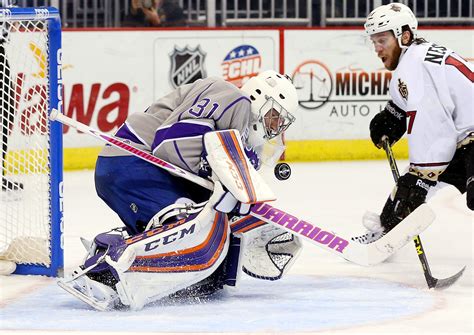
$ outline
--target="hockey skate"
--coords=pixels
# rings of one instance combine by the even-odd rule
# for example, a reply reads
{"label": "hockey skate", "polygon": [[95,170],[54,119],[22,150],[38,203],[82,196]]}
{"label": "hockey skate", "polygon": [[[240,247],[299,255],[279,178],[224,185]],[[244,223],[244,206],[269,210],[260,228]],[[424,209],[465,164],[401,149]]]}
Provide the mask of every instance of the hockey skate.
{"label": "hockey skate", "polygon": [[363,217],[362,221],[364,226],[368,230],[364,234],[357,236],[351,238],[352,241],[358,242],[362,244],[368,244],[376,241],[386,234],[385,228],[381,224],[379,215],[375,213],[371,212],[366,212]]}
{"label": "hockey skate", "polygon": [[92,241],[88,241],[82,238],[81,240],[87,252],[85,264],[88,264],[86,260],[95,257],[96,261],[88,266],[81,266],[72,272],[70,278],[57,281],[58,285],[66,291],[95,309],[102,311],[111,310],[121,306],[119,296],[114,288],[117,281],[113,276],[110,271],[96,271],[105,265],[105,257],[108,246],[117,244],[121,241],[124,230],[120,229],[114,229],[111,232],[100,234]]}
{"label": "hockey skate", "polygon": [[112,310],[120,305],[119,294],[111,287],[91,279],[86,274],[80,274],[76,277],[73,275],[72,279],[61,281],[63,280],[58,281],[58,285],[66,291],[92,307],[97,310],[102,311]]}

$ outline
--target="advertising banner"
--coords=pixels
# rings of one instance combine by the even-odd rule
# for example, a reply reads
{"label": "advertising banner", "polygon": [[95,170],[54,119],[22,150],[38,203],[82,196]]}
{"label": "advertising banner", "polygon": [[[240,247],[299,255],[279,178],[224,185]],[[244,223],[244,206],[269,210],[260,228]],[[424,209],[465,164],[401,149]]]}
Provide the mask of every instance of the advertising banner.
{"label": "advertising banner", "polygon": [[[166,30],[128,31],[64,31],[63,39],[64,114],[106,133],[114,132],[125,120],[130,113],[144,111],[152,102],[168,93],[175,88],[203,77],[214,76],[222,77],[238,86],[265,69],[279,69],[279,35],[277,30],[230,30],[226,31],[212,30]],[[64,147],[84,147],[101,145],[94,139],[65,126],[64,131]]]}
{"label": "advertising banner", "polygon": [[[130,113],[142,112],[153,102],[175,88],[203,77],[218,76],[240,87],[248,79],[266,69],[279,70],[283,65],[285,73],[291,76],[297,88],[299,99],[299,108],[296,114],[296,122],[285,134],[288,160],[353,159],[383,158],[383,152],[375,150],[370,142],[368,126],[372,117],[382,109],[389,98],[389,84],[391,77],[367,42],[362,29],[347,28],[335,29],[277,29],[112,30],[64,31],[63,39],[64,114],[106,133],[113,133]],[[420,29],[419,36],[457,51],[465,59],[474,60],[473,29]],[[97,140],[67,127],[63,127],[66,165],[75,160],[74,168],[81,167],[86,157],[91,157],[84,167],[93,164],[101,143]],[[399,157],[406,157],[406,149],[402,150]],[[279,47],[282,33],[284,48]]]}
{"label": "advertising banner", "polygon": [[212,76],[221,77],[239,87],[249,78],[267,69],[279,70],[279,48],[278,31],[239,30],[219,31],[212,30],[210,31],[168,31],[164,34],[156,35],[153,42],[154,99],[158,99],[165,93],[184,84],[192,82],[200,78]]}

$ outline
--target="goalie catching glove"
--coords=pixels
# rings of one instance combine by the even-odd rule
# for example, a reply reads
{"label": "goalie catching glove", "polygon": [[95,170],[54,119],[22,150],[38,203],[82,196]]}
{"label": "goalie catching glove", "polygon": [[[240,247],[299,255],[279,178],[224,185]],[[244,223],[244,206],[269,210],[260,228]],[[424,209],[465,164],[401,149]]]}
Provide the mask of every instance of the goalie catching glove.
{"label": "goalie catching glove", "polygon": [[300,238],[280,228],[269,224],[266,224],[242,234],[243,235],[242,268],[243,272],[252,277],[271,281],[280,279],[283,275],[287,273],[296,260],[300,253],[302,246]]}
{"label": "goalie catching glove", "polygon": [[397,184],[385,204],[380,217],[381,224],[384,228],[385,233],[389,231],[418,207],[425,202],[429,188],[436,185],[437,182],[418,177],[410,173],[407,173],[399,178]]}
{"label": "goalie catching glove", "polygon": [[398,141],[404,134],[406,130],[406,113],[391,101],[389,101],[383,110],[374,116],[370,123],[369,130],[370,128],[370,136],[376,147],[381,148],[382,146],[382,139],[386,136],[389,140],[391,146]]}

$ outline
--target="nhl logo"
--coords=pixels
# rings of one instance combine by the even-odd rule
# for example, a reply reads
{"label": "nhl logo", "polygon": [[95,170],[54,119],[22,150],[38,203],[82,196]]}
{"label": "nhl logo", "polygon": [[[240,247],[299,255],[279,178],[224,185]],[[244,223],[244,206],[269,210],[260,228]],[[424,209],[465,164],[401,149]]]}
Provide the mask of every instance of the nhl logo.
{"label": "nhl logo", "polygon": [[401,95],[406,101],[408,97],[408,89],[406,83],[404,83],[399,77],[398,79],[398,88]]}
{"label": "nhl logo", "polygon": [[170,78],[171,85],[176,88],[184,84],[192,83],[198,79],[205,78],[206,76],[206,72],[204,67],[205,53],[201,50],[199,44],[195,49],[191,49],[187,46],[183,49],[179,49],[176,45],[170,56],[171,61]]}

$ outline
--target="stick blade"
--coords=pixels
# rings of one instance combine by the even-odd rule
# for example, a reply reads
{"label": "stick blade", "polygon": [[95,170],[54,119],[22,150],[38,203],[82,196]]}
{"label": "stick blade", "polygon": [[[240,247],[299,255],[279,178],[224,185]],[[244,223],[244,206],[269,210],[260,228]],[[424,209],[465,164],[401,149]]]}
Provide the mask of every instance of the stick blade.
{"label": "stick blade", "polygon": [[431,208],[426,204],[422,204],[390,231],[379,239],[371,243],[367,244],[369,251],[369,264],[374,265],[383,262],[390,256],[396,252],[412,240],[417,235],[424,231],[435,219],[435,214]]}
{"label": "stick blade", "polygon": [[440,290],[445,289],[449,287],[455,283],[463,274],[466,268],[466,266],[464,266],[459,272],[452,276],[447,278],[441,279],[437,279],[433,277],[431,277],[431,281],[429,283],[429,288],[433,288],[437,290]]}

